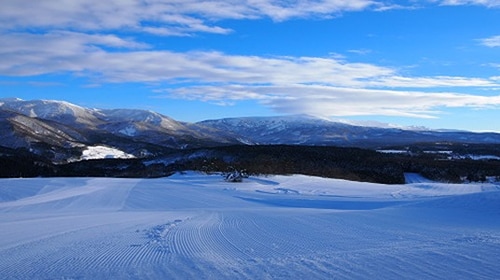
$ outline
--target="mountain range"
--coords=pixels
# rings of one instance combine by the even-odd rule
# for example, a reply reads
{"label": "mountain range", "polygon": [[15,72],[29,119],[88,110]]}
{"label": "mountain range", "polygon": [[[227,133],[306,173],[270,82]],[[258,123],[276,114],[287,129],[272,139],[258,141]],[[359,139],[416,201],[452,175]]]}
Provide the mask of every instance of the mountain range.
{"label": "mountain range", "polygon": [[360,126],[302,115],[275,117],[251,117],[208,120],[196,123],[181,122],[153,111],[129,109],[96,109],[86,108],[62,101],[42,100],[33,100],[27,101],[15,98],[0,99],[0,146],[12,149],[24,148],[35,154],[44,156],[54,162],[64,162],[81,160],[84,152],[95,147],[108,147],[136,157],[148,157],[162,154],[165,150],[236,145],[273,145],[278,144],[293,145],[357,147],[378,149],[399,145],[410,145],[416,143],[456,142],[461,143],[500,144],[500,133],[477,133],[465,131],[447,131]]}

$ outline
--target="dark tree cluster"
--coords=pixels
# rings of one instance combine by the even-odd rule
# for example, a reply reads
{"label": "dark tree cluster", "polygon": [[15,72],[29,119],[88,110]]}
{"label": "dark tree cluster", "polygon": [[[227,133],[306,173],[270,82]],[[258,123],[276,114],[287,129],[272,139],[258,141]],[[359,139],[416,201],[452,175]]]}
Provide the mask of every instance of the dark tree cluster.
{"label": "dark tree cluster", "polygon": [[[29,177],[44,176],[79,177],[122,177],[151,178],[168,176],[176,172],[195,170],[209,173],[232,174],[234,170],[239,172],[245,170],[245,174],[256,175],[300,174],[358,181],[392,184],[404,184],[404,172],[419,173],[428,178],[436,181],[457,183],[466,181],[475,182],[485,181],[489,177],[500,178],[500,160],[449,159],[438,153],[423,153],[412,147],[413,152],[400,154],[387,154],[365,149],[356,148],[280,145],[238,145],[186,150],[170,150],[163,153],[162,157],[143,159],[113,159],[91,160],[62,164],[54,164],[26,150],[13,150],[0,148],[0,177]],[[476,148],[488,152],[488,146]],[[495,152],[498,147],[494,146],[492,151]],[[464,150],[464,145],[458,147]],[[233,176],[239,180],[240,176]]]}
{"label": "dark tree cluster", "polygon": [[39,156],[35,155],[24,149],[14,150],[0,147],[0,178],[23,177],[53,176],[57,176],[57,171],[55,166],[50,162]]}
{"label": "dark tree cluster", "polygon": [[400,163],[390,160],[385,160],[383,155],[371,150],[352,148],[301,146],[279,145],[262,145],[260,146],[231,146],[215,148],[218,153],[212,153],[210,157],[199,158],[190,160],[184,163],[187,169],[209,172],[222,172],[230,168],[238,170],[246,170],[251,175],[264,174],[300,174],[360,181],[375,182],[392,184],[405,182],[403,172]]}

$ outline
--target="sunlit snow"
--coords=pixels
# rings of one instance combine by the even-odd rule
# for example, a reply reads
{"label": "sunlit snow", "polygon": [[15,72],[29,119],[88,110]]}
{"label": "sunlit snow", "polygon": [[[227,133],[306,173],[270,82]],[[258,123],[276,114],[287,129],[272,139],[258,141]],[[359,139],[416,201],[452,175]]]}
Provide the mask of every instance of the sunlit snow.
{"label": "sunlit snow", "polygon": [[496,279],[500,272],[500,185],[492,183],[478,184],[442,184],[429,181],[416,174],[407,174],[407,185],[387,185],[353,182],[298,175],[288,176],[251,177],[240,183],[224,182],[221,176],[187,173],[159,179],[66,178],[0,179],[0,278],[5,279]]}
{"label": "sunlit snow", "polygon": [[124,152],[115,148],[103,146],[88,146],[82,153],[81,159],[84,160],[95,159],[118,158],[123,158],[121,159],[130,158],[135,158],[135,156]]}

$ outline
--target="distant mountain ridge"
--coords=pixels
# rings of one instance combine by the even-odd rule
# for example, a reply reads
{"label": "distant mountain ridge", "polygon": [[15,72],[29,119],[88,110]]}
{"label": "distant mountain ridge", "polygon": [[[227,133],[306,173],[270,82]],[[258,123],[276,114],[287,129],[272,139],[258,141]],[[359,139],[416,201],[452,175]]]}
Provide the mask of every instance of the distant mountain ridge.
{"label": "distant mountain ridge", "polygon": [[65,162],[80,159],[84,151],[94,146],[107,146],[137,157],[160,155],[165,149],[180,149],[230,145],[263,145],[274,144],[324,146],[342,146],[372,148],[378,148],[399,145],[408,145],[419,142],[452,142],[500,144],[500,133],[476,133],[464,131],[409,130],[398,128],[388,128],[361,126],[321,119],[305,115],[274,117],[251,117],[208,120],[196,123],[181,122],[153,111],[130,109],[90,109],[62,101],[44,100],[33,100],[29,101],[13,98],[0,99],[0,146],[13,149],[24,148],[57,162]]}
{"label": "distant mountain ridge", "polygon": [[422,142],[454,142],[500,144],[500,133],[477,133],[465,131],[456,131],[426,130],[410,128],[406,129],[400,128],[387,128],[353,125],[341,122],[334,122],[309,116],[300,115],[287,117],[255,117],[231,118],[203,121],[198,124],[233,133],[256,144],[282,144],[305,145],[323,145],[348,146],[368,148],[374,148],[398,145],[407,145]]}
{"label": "distant mountain ridge", "polygon": [[18,99],[0,99],[0,131],[3,137],[0,141],[0,146],[11,148],[27,148],[38,154],[43,154],[51,159],[65,161],[74,156],[78,157],[87,146],[106,145],[137,156],[156,153],[166,148],[179,149],[191,147],[200,147],[233,144],[239,144],[240,142],[221,133],[216,133],[212,128],[202,127],[196,124],[178,122],[168,117],[151,111],[128,109],[112,109],[106,110],[85,108],[63,101],[41,100],[26,101]]}

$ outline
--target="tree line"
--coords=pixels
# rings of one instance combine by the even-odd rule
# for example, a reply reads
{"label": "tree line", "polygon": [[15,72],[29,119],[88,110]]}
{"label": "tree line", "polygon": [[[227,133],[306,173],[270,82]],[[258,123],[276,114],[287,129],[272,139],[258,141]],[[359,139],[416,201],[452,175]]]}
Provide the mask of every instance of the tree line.
{"label": "tree line", "polygon": [[64,164],[54,164],[25,150],[12,150],[0,149],[0,177],[35,177],[39,176],[50,177],[56,176],[67,177],[140,177],[147,178],[168,176],[176,172],[191,170],[209,173],[233,170],[243,170],[250,175],[300,174],[358,181],[391,184],[403,184],[405,172],[419,173],[430,179],[442,182],[485,181],[487,177],[500,177],[500,160],[447,159],[435,154],[386,154],[367,149],[356,148],[282,145],[238,145],[219,147],[169,151],[164,156],[168,161],[161,158],[89,160]]}

